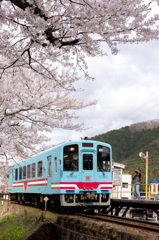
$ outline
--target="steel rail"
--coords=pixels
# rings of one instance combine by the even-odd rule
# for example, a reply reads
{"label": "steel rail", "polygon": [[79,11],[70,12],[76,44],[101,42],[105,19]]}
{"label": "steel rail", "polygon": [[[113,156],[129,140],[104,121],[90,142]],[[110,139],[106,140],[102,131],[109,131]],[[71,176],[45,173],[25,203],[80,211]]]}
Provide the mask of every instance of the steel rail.
{"label": "steel rail", "polygon": [[112,215],[114,216],[101,213],[97,213],[99,214],[94,214],[96,215],[109,218],[111,219],[112,218],[117,220],[115,221],[122,221],[120,220],[124,221],[125,220],[127,222],[134,222],[136,224],[148,224],[148,226],[152,226],[152,227],[156,226],[157,229],[157,226],[159,230],[159,223],[154,222],[150,222],[146,220],[141,220],[130,218],[123,217]]}
{"label": "steel rail", "polygon": [[135,228],[137,228],[141,230],[155,232],[155,233],[159,233],[159,224],[157,223],[146,222],[141,220],[126,218],[116,216],[112,216],[104,214],[98,214],[92,215],[77,213],[75,213],[75,216],[79,216],[84,218],[88,218],[97,221],[102,221],[112,223],[129,227],[137,229]]}

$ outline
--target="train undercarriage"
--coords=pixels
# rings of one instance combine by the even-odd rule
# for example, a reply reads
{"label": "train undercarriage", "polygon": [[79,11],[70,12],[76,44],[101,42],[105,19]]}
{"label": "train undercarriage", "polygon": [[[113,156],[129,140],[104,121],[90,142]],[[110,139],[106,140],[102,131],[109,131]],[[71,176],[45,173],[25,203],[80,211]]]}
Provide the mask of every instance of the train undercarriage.
{"label": "train undercarriage", "polygon": [[22,204],[29,203],[35,205],[44,205],[45,203],[45,197],[47,197],[48,202],[48,206],[55,207],[74,207],[85,208],[89,207],[96,208],[100,208],[103,206],[109,206],[110,204],[110,194],[95,194],[91,192],[86,192],[82,194],[74,194],[48,195],[37,194],[27,193],[18,193],[10,194],[10,198],[11,200]]}

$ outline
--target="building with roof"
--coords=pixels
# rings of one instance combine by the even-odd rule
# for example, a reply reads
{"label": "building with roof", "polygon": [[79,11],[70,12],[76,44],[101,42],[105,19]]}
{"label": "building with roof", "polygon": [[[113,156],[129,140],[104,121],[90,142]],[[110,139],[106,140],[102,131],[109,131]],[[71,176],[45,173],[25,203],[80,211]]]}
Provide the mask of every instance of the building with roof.
{"label": "building with roof", "polygon": [[131,195],[132,187],[131,188],[132,180],[132,175],[128,174],[123,174],[123,169],[125,169],[125,165],[120,163],[113,162],[113,189],[112,198],[119,199],[131,199]]}

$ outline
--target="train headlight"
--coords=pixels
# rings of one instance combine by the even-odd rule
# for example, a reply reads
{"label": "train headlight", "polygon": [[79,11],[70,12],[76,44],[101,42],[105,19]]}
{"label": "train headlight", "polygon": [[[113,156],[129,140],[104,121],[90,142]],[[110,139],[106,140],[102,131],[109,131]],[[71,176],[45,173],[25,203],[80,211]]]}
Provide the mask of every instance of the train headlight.
{"label": "train headlight", "polygon": [[103,148],[99,148],[99,152],[103,152]]}
{"label": "train headlight", "polygon": [[76,149],[74,147],[70,147],[70,151],[74,151]]}

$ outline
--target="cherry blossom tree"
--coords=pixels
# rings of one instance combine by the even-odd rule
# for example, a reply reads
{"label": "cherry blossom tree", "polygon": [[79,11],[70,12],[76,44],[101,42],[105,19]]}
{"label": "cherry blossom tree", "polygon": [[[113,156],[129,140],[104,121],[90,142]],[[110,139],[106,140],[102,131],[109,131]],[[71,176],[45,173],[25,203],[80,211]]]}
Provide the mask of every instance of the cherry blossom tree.
{"label": "cherry blossom tree", "polygon": [[[70,110],[76,110],[87,106],[93,103],[86,103],[79,99],[71,99],[70,92],[75,91],[74,84],[79,78],[79,71],[83,73],[85,78],[90,78],[87,71],[86,56],[92,57],[106,54],[105,49],[110,48],[113,54],[118,53],[118,44],[125,43],[135,43],[158,39],[159,35],[158,23],[159,15],[154,13],[158,7],[159,1],[135,0],[61,0],[0,0],[0,64],[1,108],[0,117],[1,125],[0,138],[2,151],[17,154],[28,153],[28,149],[34,149],[35,145],[40,143],[46,140],[43,131],[52,131],[54,127],[73,129],[79,129],[80,126],[72,123],[71,120],[76,115]],[[106,47],[102,47],[104,42]]]}
{"label": "cherry blossom tree", "polygon": [[[29,69],[19,67],[15,67],[14,69],[11,68],[4,72],[3,77],[3,87],[1,90],[1,110],[0,114],[1,124],[1,129],[0,133],[1,139],[1,147],[5,153],[11,153],[17,156],[25,157],[29,154],[35,152],[35,147],[38,143],[42,149],[42,143],[49,139],[45,136],[47,132],[51,132],[54,128],[77,129],[81,128],[83,124],[73,124],[70,120],[77,117],[73,111],[95,103],[93,102],[85,103],[81,100],[70,96],[70,87],[71,81],[64,84],[65,88],[61,87],[56,81],[51,81],[53,79],[45,78]],[[62,80],[60,84],[63,84]]]}

